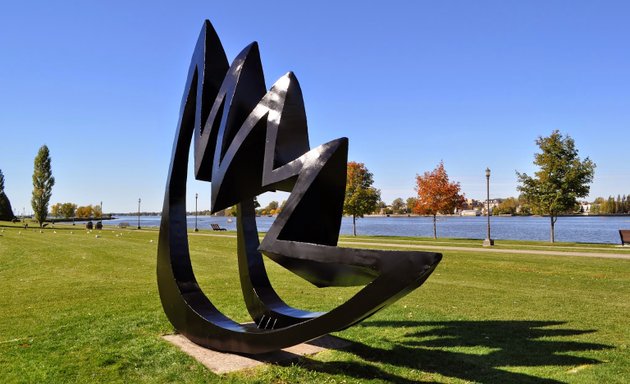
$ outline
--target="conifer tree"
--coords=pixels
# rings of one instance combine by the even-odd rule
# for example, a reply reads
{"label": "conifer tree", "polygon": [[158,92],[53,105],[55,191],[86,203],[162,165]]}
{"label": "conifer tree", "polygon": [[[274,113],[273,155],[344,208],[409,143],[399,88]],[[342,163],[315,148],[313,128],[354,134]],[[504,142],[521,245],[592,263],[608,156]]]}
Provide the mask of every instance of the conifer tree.
{"label": "conifer tree", "polygon": [[7,220],[5,221],[13,220],[15,217],[12,210],[10,202],[4,191],[4,175],[0,169],[0,220]]}
{"label": "conifer tree", "polygon": [[52,192],[52,188],[56,182],[52,175],[50,154],[47,146],[43,145],[39,150],[34,160],[33,187],[32,198],[31,203],[36,221],[42,226],[47,217],[48,211],[48,206]]}

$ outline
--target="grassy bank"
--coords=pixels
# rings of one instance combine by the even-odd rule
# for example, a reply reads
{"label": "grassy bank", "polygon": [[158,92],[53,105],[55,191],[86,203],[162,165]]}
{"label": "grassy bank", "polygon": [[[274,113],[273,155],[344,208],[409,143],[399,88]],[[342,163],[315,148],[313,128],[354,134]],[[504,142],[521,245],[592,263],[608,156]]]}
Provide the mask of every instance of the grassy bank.
{"label": "grassy bank", "polygon": [[[173,331],[161,309],[155,279],[157,231],[108,229],[89,233],[77,227],[59,225],[42,230],[0,226],[0,341],[0,382],[10,382],[256,382],[438,382],[557,383],[630,382],[630,329],[627,318],[630,311],[630,261],[584,257],[486,253],[482,250],[448,250],[455,242],[459,246],[478,247],[474,241],[367,237],[357,239],[366,243],[427,244],[443,244],[444,261],[423,287],[359,325],[335,334],[354,343],[344,351],[328,351],[290,366],[268,366],[221,377],[217,377],[159,337]],[[240,294],[235,254],[236,239],[203,232],[189,236],[196,274],[204,291],[223,312],[240,321],[249,321]],[[336,288],[316,289],[273,263],[267,263],[274,286],[289,304],[312,310],[325,310],[337,306],[359,288]],[[629,252],[614,246],[574,244],[555,244],[553,250],[596,248],[600,252]],[[541,249],[546,243],[500,242],[504,249]]]}

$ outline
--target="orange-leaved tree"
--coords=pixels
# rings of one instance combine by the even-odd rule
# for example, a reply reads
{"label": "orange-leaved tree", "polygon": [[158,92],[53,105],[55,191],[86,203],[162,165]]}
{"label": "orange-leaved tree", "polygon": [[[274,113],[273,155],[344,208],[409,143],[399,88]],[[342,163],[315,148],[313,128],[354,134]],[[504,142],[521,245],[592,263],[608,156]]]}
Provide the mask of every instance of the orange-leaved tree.
{"label": "orange-leaved tree", "polygon": [[456,208],[460,208],[465,201],[464,194],[460,195],[460,186],[459,182],[450,182],[447,174],[444,168],[443,162],[440,162],[438,166],[431,172],[426,172],[422,175],[416,175],[416,189],[418,196],[413,212],[419,214],[433,216],[433,237],[437,239],[436,224],[436,216],[438,213],[445,214],[451,214]]}
{"label": "orange-leaved tree", "polygon": [[353,219],[353,233],[356,237],[356,217],[362,217],[366,214],[371,213],[375,210],[380,199],[380,191],[372,186],[373,182],[373,175],[368,170],[363,163],[351,162],[347,162],[347,177],[345,197],[343,210],[344,214],[351,215]]}

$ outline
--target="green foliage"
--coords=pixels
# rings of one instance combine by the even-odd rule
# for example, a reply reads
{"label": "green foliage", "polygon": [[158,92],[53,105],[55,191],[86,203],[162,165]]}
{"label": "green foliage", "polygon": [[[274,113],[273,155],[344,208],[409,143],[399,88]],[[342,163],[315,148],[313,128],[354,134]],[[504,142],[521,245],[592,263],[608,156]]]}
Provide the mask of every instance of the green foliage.
{"label": "green foliage", "polygon": [[0,169],[0,220],[7,220],[7,221],[11,220],[15,217],[9,200],[4,191],[4,175]]}
{"label": "green foliage", "polygon": [[630,213],[630,196],[622,195],[624,196],[618,195],[617,196],[616,200],[613,196],[609,196],[607,200],[601,197],[596,198],[591,207],[590,214],[600,214],[604,215],[611,214],[625,214]]}
{"label": "green foliage", "polygon": [[48,147],[44,144],[39,150],[34,161],[34,172],[32,177],[33,183],[33,190],[31,203],[35,218],[41,227],[48,214],[48,206],[55,180],[52,175],[51,164],[51,160]]}
{"label": "green foliage", "polygon": [[11,220],[15,218],[15,216],[12,209],[11,204],[8,198],[4,192],[0,192],[0,220],[7,220],[7,221]]}
{"label": "green foliage", "polygon": [[66,219],[71,218],[75,216],[75,212],[77,208],[77,205],[73,203],[56,203],[50,207],[50,212],[51,216],[58,217],[62,217]]}
{"label": "green foliage", "polygon": [[343,211],[347,215],[353,216],[353,232],[356,236],[356,217],[361,217],[374,211],[380,199],[380,191],[373,187],[373,175],[368,170],[363,163],[352,162],[348,162],[347,167],[347,178]]}
{"label": "green foliage", "polygon": [[406,207],[405,203],[402,198],[396,198],[392,203],[391,207],[394,214],[402,214],[406,213]]}
{"label": "green foliage", "polygon": [[492,211],[492,215],[502,215],[509,214],[513,215],[517,213],[517,210],[519,206],[519,201],[513,197],[509,197],[503,201],[496,207]]}
{"label": "green foliage", "polygon": [[74,217],[77,206],[76,204],[72,203],[63,203],[61,206],[60,210],[60,214],[65,218],[69,218]]}
{"label": "green foliage", "polygon": [[551,242],[554,242],[554,225],[558,215],[575,210],[578,198],[587,196],[590,190],[590,184],[593,180],[595,165],[588,157],[581,162],[573,139],[569,135],[564,136],[556,130],[548,137],[539,137],[536,142],[542,152],[535,154],[534,164],[540,168],[532,178],[525,173],[516,172],[520,184],[517,188],[531,208],[533,213],[543,215],[549,215],[551,219]]}

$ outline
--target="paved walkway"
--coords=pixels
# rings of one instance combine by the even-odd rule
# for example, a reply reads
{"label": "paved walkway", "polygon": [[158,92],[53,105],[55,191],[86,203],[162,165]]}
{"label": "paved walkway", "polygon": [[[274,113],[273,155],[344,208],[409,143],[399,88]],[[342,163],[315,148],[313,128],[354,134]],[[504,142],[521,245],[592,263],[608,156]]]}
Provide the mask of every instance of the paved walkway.
{"label": "paved walkway", "polygon": [[[502,253],[507,254],[527,254],[538,255],[561,256],[592,257],[600,258],[623,259],[630,260],[630,254],[618,253],[590,252],[566,251],[544,250],[511,249],[486,247],[482,248],[441,245],[409,244],[401,244],[390,242],[374,242],[352,241],[342,240],[337,243],[343,245],[354,246],[358,245],[363,246],[378,246],[395,248],[416,249],[421,250],[446,252],[451,251],[474,252]],[[189,235],[198,236],[222,237],[231,238],[236,238],[236,235],[230,234],[198,233],[189,233]]]}
{"label": "paved walkway", "polygon": [[412,248],[422,250],[438,250],[444,252],[453,251],[476,252],[502,253],[517,254],[530,254],[541,255],[564,256],[593,257],[602,258],[625,259],[630,260],[630,254],[613,253],[593,252],[556,251],[550,250],[535,250],[513,249],[501,249],[488,247],[482,248],[478,248],[451,246],[424,245],[414,244],[403,244],[366,242],[344,241],[340,241],[339,244],[350,245],[366,245],[401,248]]}

